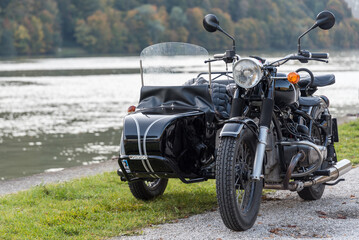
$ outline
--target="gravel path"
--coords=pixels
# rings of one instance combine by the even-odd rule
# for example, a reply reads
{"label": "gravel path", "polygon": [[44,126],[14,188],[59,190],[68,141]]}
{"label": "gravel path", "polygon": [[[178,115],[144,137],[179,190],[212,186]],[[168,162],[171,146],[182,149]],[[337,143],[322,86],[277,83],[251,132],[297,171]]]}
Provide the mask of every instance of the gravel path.
{"label": "gravel path", "polygon": [[119,237],[114,239],[125,239],[129,240],[144,239],[152,240],[181,239],[212,239],[216,240],[225,239],[288,239],[305,238],[314,239],[318,238],[335,239],[359,239],[359,168],[355,168],[344,176],[346,181],[331,187],[327,186],[323,198],[317,201],[305,202],[299,198],[295,192],[283,191],[278,191],[267,196],[262,202],[260,213],[254,226],[249,230],[245,232],[233,232],[226,228],[222,222],[218,211],[193,216],[187,219],[181,219],[176,223],[166,224],[144,229],[143,235],[130,237]]}
{"label": "gravel path", "polygon": [[118,164],[116,160],[109,160],[102,163],[85,166],[81,166],[69,168],[58,172],[53,172],[37,174],[32,176],[25,177],[4,181],[0,181],[0,196],[3,195],[25,190],[37,185],[51,183],[56,183],[66,181],[77,178],[94,175],[104,172],[116,171],[118,168]]}

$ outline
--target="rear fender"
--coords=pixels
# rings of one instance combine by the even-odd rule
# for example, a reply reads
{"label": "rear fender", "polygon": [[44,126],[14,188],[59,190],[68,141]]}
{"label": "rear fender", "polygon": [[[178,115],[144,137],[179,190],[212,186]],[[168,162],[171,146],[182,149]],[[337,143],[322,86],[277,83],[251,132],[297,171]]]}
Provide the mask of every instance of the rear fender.
{"label": "rear fender", "polygon": [[239,136],[240,133],[244,127],[245,126],[251,127],[253,131],[258,132],[258,125],[251,119],[247,118],[245,119],[231,118],[231,119],[227,121],[223,127],[221,133],[220,132],[220,137],[235,137]]}

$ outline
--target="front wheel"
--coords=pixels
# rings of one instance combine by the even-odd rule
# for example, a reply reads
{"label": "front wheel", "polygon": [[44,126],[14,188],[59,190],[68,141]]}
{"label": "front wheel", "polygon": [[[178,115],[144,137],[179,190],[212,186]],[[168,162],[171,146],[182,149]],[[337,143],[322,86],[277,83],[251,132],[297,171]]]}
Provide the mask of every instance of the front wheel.
{"label": "front wheel", "polygon": [[167,186],[168,180],[169,179],[161,178],[159,179],[155,179],[151,181],[148,181],[142,180],[134,182],[130,182],[128,183],[130,190],[134,197],[141,200],[150,200],[154,198],[163,194]]}
{"label": "front wheel", "polygon": [[248,128],[244,128],[241,132],[239,137],[222,137],[220,140],[217,156],[216,165],[216,186],[219,209],[224,224],[230,229],[236,231],[243,231],[252,227],[257,217],[260,205],[263,185],[263,180],[259,181],[253,181],[251,177],[255,157],[256,139],[253,133]]}

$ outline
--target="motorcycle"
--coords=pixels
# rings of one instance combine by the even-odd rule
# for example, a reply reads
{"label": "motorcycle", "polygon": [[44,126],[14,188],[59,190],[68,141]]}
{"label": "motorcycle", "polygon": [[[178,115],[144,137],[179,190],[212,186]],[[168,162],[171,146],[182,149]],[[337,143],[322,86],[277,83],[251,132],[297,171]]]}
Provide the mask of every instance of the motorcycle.
{"label": "motorcycle", "polygon": [[[257,56],[242,58],[236,54],[235,39],[220,27],[217,17],[210,13],[203,18],[203,26],[209,32],[220,31],[234,41],[232,49],[208,59],[208,53],[203,47],[182,43],[163,43],[154,45],[144,49],[141,54],[141,76],[142,84],[140,100],[138,106],[129,108],[129,113],[124,119],[118,174],[123,181],[127,181],[132,194],[138,199],[149,200],[164,193],[169,178],[177,178],[186,183],[200,182],[209,179],[216,179],[216,189],[220,215],[225,225],[235,231],[243,231],[252,227],[257,217],[263,189],[272,189],[296,191],[303,200],[316,200],[321,198],[326,185],[334,185],[343,180],[341,176],[348,172],[352,166],[350,161],[346,159],[337,162],[334,143],[339,141],[336,119],[330,115],[328,97],[313,95],[319,87],[328,86],[335,83],[335,76],[331,74],[319,76],[315,75],[308,69],[302,68],[288,74],[278,72],[278,67],[294,59],[304,64],[310,61],[328,62],[329,55],[325,53],[314,53],[301,49],[301,38],[317,27],[328,31],[335,23],[335,17],[330,11],[324,11],[319,13],[313,26],[298,37],[298,52],[272,62]],[[175,75],[190,74],[201,66],[184,60],[185,56],[193,60],[204,59],[209,68],[181,86],[145,86],[143,81],[154,77],[155,81],[164,83]],[[226,71],[212,71],[217,61],[224,61],[227,67]],[[232,71],[228,71],[228,64],[232,64]],[[175,64],[169,64],[171,59],[176,59]],[[148,67],[148,62],[154,62],[153,66]],[[208,81],[203,77],[208,75]]]}

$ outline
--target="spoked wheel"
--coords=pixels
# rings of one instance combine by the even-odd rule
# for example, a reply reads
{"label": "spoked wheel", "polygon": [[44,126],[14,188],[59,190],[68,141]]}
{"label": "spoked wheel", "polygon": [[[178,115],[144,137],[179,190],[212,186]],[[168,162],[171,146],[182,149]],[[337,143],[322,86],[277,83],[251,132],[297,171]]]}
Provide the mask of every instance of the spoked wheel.
{"label": "spoked wheel", "polygon": [[130,190],[134,197],[141,200],[149,200],[154,198],[163,194],[166,188],[168,181],[168,179],[162,178],[161,179],[157,179],[145,181],[144,180],[133,182],[128,183],[129,185]]}
{"label": "spoked wheel", "polygon": [[259,181],[252,181],[250,177],[252,173],[255,154],[256,139],[253,133],[248,129],[243,129],[239,137],[222,137],[220,141],[216,163],[216,188],[220,214],[225,225],[232,230],[237,231],[243,231],[252,227],[257,217],[260,205],[263,184],[263,180]]}

